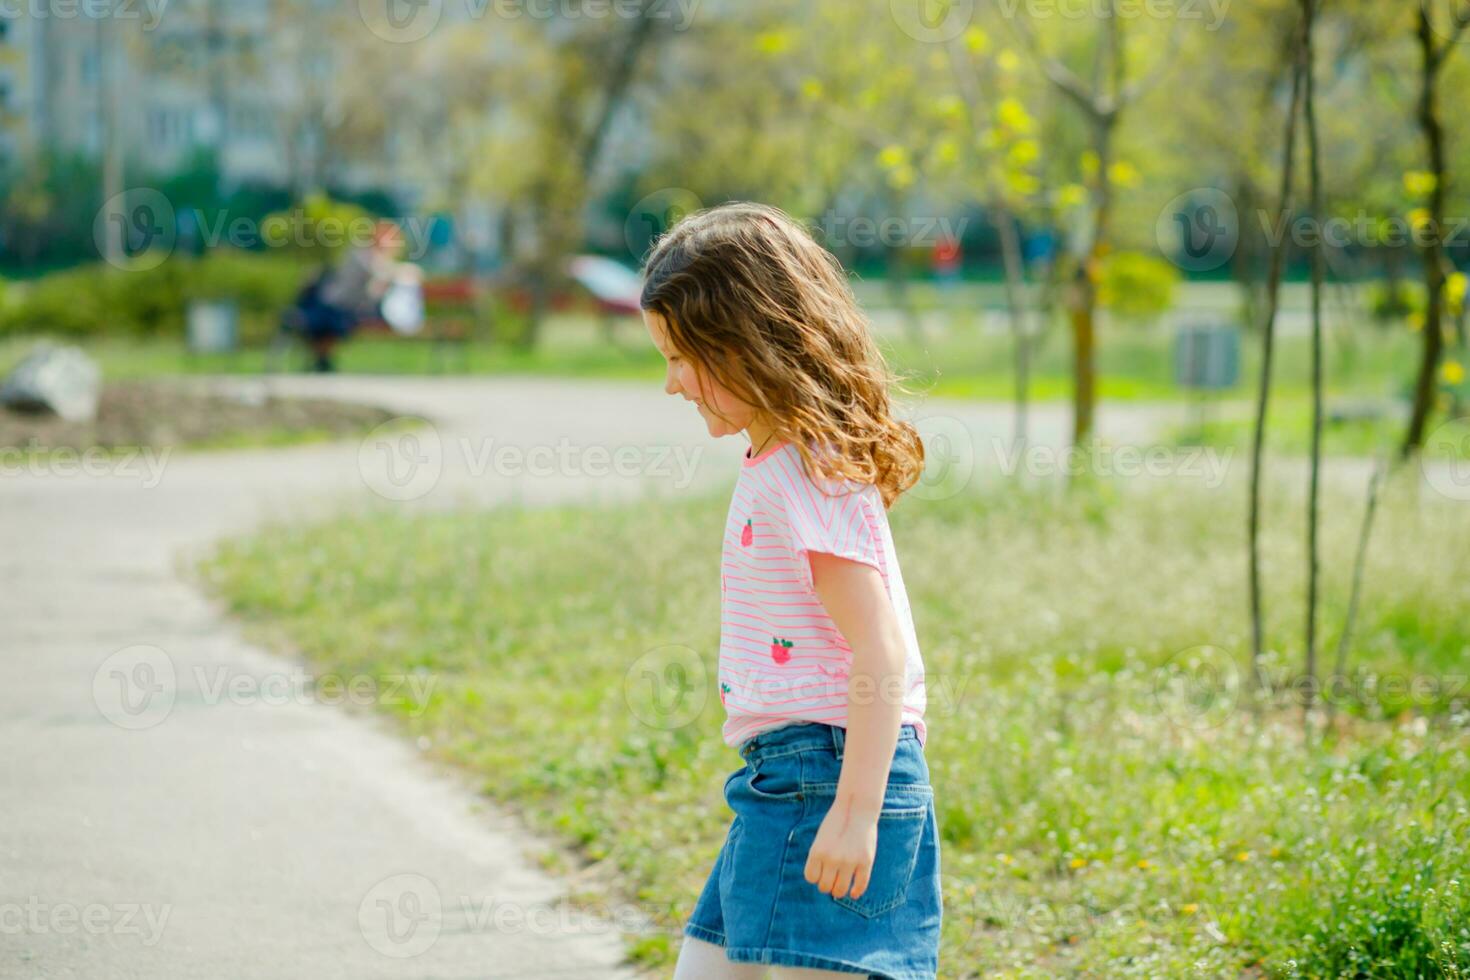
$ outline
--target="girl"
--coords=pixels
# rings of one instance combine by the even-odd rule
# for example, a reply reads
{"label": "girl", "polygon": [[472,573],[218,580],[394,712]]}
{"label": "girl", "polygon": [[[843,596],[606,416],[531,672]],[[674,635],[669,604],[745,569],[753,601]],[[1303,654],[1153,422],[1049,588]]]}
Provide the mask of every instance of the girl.
{"label": "girl", "polygon": [[738,202],[690,214],[657,242],[647,261],[641,302],[646,328],[668,363],[665,390],[694,402],[712,437],[744,433],[749,442],[727,520],[722,554],[722,619],[718,679],[724,711],[723,740],[745,758],[723,787],[735,817],[684,934],[674,980],[737,978],[816,978],[856,974],[902,980],[936,977],[941,916],[939,843],[927,762],[924,669],[885,511],[920,476],[924,450],[913,427],[892,417],[887,388],[892,379],[837,262],[792,219],[773,207]]}

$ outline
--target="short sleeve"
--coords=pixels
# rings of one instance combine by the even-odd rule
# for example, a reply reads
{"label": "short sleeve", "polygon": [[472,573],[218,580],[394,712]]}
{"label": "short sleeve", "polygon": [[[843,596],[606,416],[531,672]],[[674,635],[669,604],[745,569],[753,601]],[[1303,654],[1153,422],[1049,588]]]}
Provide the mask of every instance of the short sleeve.
{"label": "short sleeve", "polygon": [[807,479],[792,482],[785,493],[786,515],[792,546],[803,582],[808,590],[813,590],[809,552],[820,552],[871,565],[885,575],[881,529],[881,504],[876,486],[868,485],[849,492],[827,493]]}

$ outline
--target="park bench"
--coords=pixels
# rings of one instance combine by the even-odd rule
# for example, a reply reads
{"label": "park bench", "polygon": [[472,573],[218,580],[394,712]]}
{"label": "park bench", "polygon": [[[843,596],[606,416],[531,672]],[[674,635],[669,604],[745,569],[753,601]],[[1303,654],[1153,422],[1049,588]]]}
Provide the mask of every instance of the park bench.
{"label": "park bench", "polygon": [[[422,284],[425,314],[423,328],[415,334],[403,334],[393,330],[385,321],[376,317],[365,319],[357,325],[353,336],[378,336],[409,344],[420,343],[428,346],[430,371],[445,371],[452,354],[457,355],[462,366],[467,363],[469,345],[477,336],[477,325],[482,317],[481,302],[486,290],[471,276],[428,278]],[[283,311],[279,328],[267,353],[265,369],[269,374],[281,370],[292,350],[306,348],[299,310],[293,306]]]}

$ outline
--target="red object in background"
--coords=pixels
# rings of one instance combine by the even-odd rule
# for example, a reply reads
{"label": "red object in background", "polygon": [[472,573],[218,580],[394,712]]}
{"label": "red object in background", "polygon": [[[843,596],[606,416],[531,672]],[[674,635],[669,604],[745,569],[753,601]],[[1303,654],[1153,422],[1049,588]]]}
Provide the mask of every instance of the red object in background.
{"label": "red object in background", "polygon": [[959,240],[953,236],[945,235],[934,245],[932,259],[935,271],[944,274],[952,274],[959,269],[961,258],[961,248]]}

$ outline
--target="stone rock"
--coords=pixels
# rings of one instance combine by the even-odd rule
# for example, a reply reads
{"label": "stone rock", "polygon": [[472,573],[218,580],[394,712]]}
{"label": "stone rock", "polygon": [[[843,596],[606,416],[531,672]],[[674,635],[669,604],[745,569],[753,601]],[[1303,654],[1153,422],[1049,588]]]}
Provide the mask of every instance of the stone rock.
{"label": "stone rock", "polygon": [[95,419],[100,392],[101,376],[96,363],[77,347],[42,344],[27,355],[0,384],[0,405],[20,411],[52,413],[70,421],[89,421]]}

